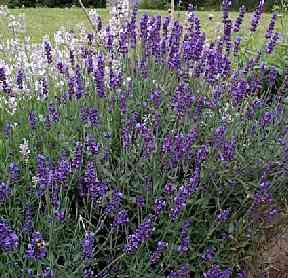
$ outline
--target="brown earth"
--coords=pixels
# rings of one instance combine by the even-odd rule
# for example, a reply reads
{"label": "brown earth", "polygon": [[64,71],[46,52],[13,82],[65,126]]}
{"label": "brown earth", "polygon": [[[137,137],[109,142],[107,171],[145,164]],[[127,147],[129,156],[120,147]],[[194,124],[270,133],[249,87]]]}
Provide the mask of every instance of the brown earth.
{"label": "brown earth", "polygon": [[259,242],[258,247],[258,251],[253,262],[248,265],[249,273],[248,277],[251,278],[288,278],[288,236],[287,217],[279,219],[276,224],[267,229],[265,236],[265,240]]}

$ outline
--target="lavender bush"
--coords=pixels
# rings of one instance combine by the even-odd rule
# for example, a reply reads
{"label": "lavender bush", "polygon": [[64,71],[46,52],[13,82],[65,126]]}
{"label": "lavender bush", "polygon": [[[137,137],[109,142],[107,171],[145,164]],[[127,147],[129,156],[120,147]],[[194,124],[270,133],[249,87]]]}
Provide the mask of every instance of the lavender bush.
{"label": "lavender bush", "polygon": [[[0,186],[0,277],[247,277],[245,260],[254,244],[262,237],[265,226],[281,215],[287,200],[288,142],[287,111],[288,69],[280,73],[278,65],[272,66],[265,64],[283,37],[274,28],[278,15],[272,15],[265,37],[265,45],[255,54],[245,55],[249,42],[261,21],[263,5],[261,0],[252,16],[250,29],[244,37],[237,36],[246,10],[242,6],[236,22],[229,18],[229,1],[223,1],[223,34],[214,41],[209,41],[192,6],[188,10],[186,23],[175,21],[170,17],[148,16],[138,17],[136,8],[131,12],[125,6],[116,11],[108,25],[104,25],[95,11],[88,12],[95,32],[80,29],[77,34],[61,30],[55,34],[54,41],[45,36],[42,44],[32,44],[21,23],[22,18],[12,17],[4,7],[0,13],[8,19],[13,39],[1,42],[0,87],[0,126],[2,134],[0,140],[1,181]],[[279,75],[285,76],[280,83]]]}

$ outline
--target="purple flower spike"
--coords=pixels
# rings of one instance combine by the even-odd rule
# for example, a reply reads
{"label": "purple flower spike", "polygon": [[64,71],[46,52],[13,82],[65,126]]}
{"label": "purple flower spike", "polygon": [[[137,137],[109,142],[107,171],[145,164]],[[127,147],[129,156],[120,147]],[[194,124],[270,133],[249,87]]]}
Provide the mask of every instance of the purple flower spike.
{"label": "purple flower spike", "polygon": [[229,209],[223,209],[225,210],[221,210],[216,216],[216,220],[222,223],[226,222],[230,216],[231,212],[231,210]]}
{"label": "purple flower spike", "polygon": [[141,244],[147,241],[150,237],[154,229],[154,219],[152,215],[149,215],[144,218],[143,223],[140,224],[134,233],[128,236],[128,242],[124,247],[124,252],[128,254],[134,253],[135,252],[140,248]]}
{"label": "purple flower spike", "polygon": [[84,241],[83,239],[82,244],[83,256],[84,260],[88,260],[92,259],[93,255],[93,251],[95,238],[94,234],[91,232],[87,232],[86,231]]}
{"label": "purple flower spike", "polygon": [[150,264],[153,265],[157,264],[159,262],[162,255],[167,249],[168,245],[168,243],[163,241],[158,241],[157,243],[157,247],[155,251],[151,254],[150,259]]}
{"label": "purple flower spike", "polygon": [[6,221],[0,218],[0,250],[2,250],[4,252],[9,252],[13,251],[18,248],[19,244],[19,240],[18,237],[15,232],[11,229],[10,228]]}
{"label": "purple flower spike", "polygon": [[9,186],[3,182],[1,182],[0,185],[0,203],[2,203],[6,202],[11,194],[11,190]]}
{"label": "purple flower spike", "polygon": [[26,250],[26,256],[31,259],[39,261],[47,256],[47,254],[46,244],[42,237],[41,233],[37,232],[33,232],[31,240]]}

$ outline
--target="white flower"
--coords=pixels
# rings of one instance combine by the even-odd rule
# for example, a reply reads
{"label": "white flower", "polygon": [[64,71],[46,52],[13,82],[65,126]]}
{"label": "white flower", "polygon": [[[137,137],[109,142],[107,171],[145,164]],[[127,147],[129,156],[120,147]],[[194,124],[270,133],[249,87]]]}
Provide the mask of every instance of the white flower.
{"label": "white flower", "polygon": [[19,151],[25,161],[28,161],[29,156],[30,152],[28,142],[26,138],[24,138],[23,141],[23,143],[19,145],[20,151]]}

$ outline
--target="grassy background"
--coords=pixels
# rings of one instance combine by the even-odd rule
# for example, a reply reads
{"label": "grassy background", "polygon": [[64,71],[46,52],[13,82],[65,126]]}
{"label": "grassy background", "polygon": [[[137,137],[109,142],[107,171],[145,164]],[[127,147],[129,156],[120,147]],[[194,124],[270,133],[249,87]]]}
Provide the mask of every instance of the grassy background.
{"label": "grassy background", "polygon": [[[60,8],[29,8],[27,9],[15,9],[11,10],[11,13],[16,15],[25,14],[28,34],[29,34],[34,42],[39,42],[45,34],[49,34],[50,36],[62,26],[63,26],[69,30],[75,30],[81,23],[88,27],[89,25],[87,20],[81,9],[77,8],[62,9]],[[203,30],[207,32],[209,38],[215,38],[216,35],[215,28],[221,28],[220,25],[222,13],[220,12],[211,12],[199,11],[198,14],[201,20]],[[262,44],[263,40],[263,35],[269,23],[271,15],[269,14],[265,14],[258,31],[254,39],[255,46]],[[4,37],[8,37],[7,24],[6,18],[0,17],[0,34]],[[244,25],[240,34],[242,36],[247,32],[250,22],[251,14],[247,14],[245,18]],[[167,11],[147,10],[140,10],[141,15],[146,12],[151,15],[167,15]],[[104,9],[98,9],[99,14],[101,15],[104,21],[107,21],[109,16],[108,11]],[[185,20],[185,12],[177,12],[177,17],[181,20]],[[231,16],[234,20],[239,13],[236,12],[231,12]],[[208,20],[208,14],[213,14],[214,18],[212,22]],[[278,21],[277,30],[281,29],[280,23]]]}

